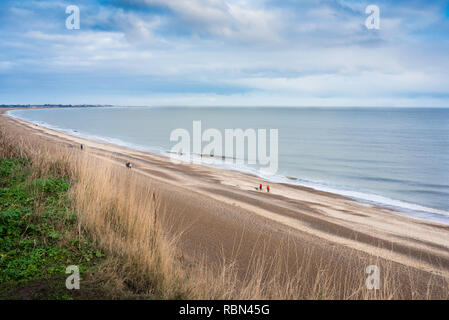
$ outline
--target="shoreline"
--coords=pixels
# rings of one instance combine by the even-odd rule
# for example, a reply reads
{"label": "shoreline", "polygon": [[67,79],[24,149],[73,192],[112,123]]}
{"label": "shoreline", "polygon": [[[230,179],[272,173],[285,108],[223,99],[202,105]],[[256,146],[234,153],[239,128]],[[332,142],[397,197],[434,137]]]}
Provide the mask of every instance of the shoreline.
{"label": "shoreline", "polygon": [[[243,231],[246,237],[253,233],[269,232],[268,242],[283,243],[279,240],[269,240],[288,235],[303,245],[308,244],[322,249],[329,246],[343,252],[348,249],[427,272],[449,277],[449,227],[438,223],[421,221],[417,219],[396,214],[392,210],[364,203],[339,195],[306,187],[270,182],[271,191],[269,194],[255,191],[255,179],[261,179],[252,175],[231,170],[218,169],[203,165],[182,163],[175,165],[166,157],[110,144],[102,143],[73,136],[4,115],[0,116],[6,121],[24,130],[54,143],[58,143],[72,148],[83,142],[89,153],[98,158],[122,165],[127,158],[133,162],[133,171],[137,172],[169,193],[176,194],[166,205],[169,207],[179,202],[186,207],[186,214],[183,219],[196,222],[190,224],[185,236],[187,244],[193,251],[202,246],[213,246],[207,252],[216,250],[218,244],[231,246],[235,245],[235,236]],[[215,223],[220,223],[228,228],[221,230]],[[192,211],[188,204],[192,204],[195,210]],[[206,225],[215,232],[205,229]],[[216,215],[218,210],[224,215]]]}
{"label": "shoreline", "polygon": [[[255,179],[261,180],[267,184],[276,183],[296,187],[308,188],[319,192],[323,192],[334,195],[338,195],[361,203],[378,207],[389,210],[393,214],[405,216],[422,222],[433,223],[449,226],[449,220],[445,221],[449,216],[449,211],[442,209],[427,207],[424,205],[391,198],[373,193],[366,192],[348,189],[340,189],[330,186],[322,185],[312,181],[305,181],[301,183],[302,179],[298,177],[277,174],[270,178],[259,173],[249,167],[241,168],[235,167],[226,167],[221,162],[213,163],[206,163],[201,159],[210,155],[190,154],[189,160],[180,157],[176,159],[187,164],[195,164],[218,170],[228,170],[252,176]],[[14,108],[3,110],[6,116],[61,133],[77,138],[84,139],[113,146],[123,147],[132,151],[137,151],[160,156],[170,160],[170,151],[157,147],[147,147],[126,142],[119,139],[99,136],[92,136],[81,133],[73,129],[67,129],[56,127],[46,123],[40,123],[8,114],[9,111],[18,110]]]}

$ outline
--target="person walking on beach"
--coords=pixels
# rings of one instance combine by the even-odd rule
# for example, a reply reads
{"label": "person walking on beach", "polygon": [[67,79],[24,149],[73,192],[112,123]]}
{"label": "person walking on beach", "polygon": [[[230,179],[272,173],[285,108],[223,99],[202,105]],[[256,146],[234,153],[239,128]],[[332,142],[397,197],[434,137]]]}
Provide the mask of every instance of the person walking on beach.
{"label": "person walking on beach", "polygon": [[270,187],[271,186],[267,185],[267,190],[268,194],[270,191]]}
{"label": "person walking on beach", "polygon": [[262,188],[262,184],[259,185],[259,190],[262,190],[263,186]]}
{"label": "person walking on beach", "polygon": [[80,146],[81,151],[82,150],[83,150],[84,147],[82,143]]}
{"label": "person walking on beach", "polygon": [[127,162],[126,165],[127,168],[131,169],[132,167],[131,163],[129,162]]}

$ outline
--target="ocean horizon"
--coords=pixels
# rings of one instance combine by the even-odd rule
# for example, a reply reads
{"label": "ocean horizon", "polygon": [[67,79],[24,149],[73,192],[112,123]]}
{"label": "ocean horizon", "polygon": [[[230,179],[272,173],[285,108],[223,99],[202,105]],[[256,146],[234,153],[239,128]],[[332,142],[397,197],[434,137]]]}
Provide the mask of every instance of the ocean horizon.
{"label": "ocean horizon", "polygon": [[271,181],[303,186],[342,195],[368,203],[395,209],[408,216],[449,225],[449,108],[402,108],[276,107],[235,107],[231,108],[209,107],[103,107],[99,108],[28,109],[10,110],[8,115],[69,134],[103,142],[168,156],[171,148],[175,143],[170,141],[170,132],[178,128],[192,132],[192,121],[201,121],[203,129],[214,128],[222,130],[229,128],[279,129],[279,168],[276,174],[266,174],[260,166],[246,164],[230,164],[218,159],[211,164],[193,153],[187,160],[220,168],[242,171]]}

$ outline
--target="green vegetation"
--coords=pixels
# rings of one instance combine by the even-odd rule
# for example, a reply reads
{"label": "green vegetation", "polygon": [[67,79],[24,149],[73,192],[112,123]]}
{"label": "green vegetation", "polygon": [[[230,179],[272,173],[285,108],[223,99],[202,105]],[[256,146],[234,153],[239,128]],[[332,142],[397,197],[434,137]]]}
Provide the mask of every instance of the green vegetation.
{"label": "green vegetation", "polygon": [[93,244],[77,232],[76,215],[71,209],[68,193],[70,183],[66,178],[59,176],[50,176],[34,178],[32,166],[28,159],[0,159],[0,299],[16,298],[21,299],[62,299],[85,298],[79,294],[97,295],[98,293],[66,289],[65,284],[66,275],[65,271],[67,266],[76,264],[79,268],[82,280],[86,271],[95,272],[97,266],[104,256]]}

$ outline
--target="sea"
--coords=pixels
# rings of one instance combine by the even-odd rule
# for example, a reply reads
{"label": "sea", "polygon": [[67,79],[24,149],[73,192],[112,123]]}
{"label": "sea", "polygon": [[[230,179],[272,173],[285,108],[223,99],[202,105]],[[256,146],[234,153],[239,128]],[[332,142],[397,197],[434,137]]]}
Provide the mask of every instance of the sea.
{"label": "sea", "polygon": [[[364,202],[394,209],[400,214],[423,220],[437,222],[449,225],[449,108],[339,108],[303,107],[299,108],[271,107],[197,107],[76,107],[70,108],[24,109],[8,111],[8,115],[69,134],[149,152],[173,156],[172,150],[176,142],[169,139],[175,129],[183,129],[193,135],[193,121],[201,121],[201,130],[216,129],[225,136],[225,129],[266,129],[268,142],[270,129],[277,129],[278,156],[277,171],[268,173],[262,165],[227,161],[215,154],[213,163],[208,157],[193,153],[180,155],[179,159],[222,168],[247,172],[271,181],[305,186],[346,196]],[[267,153],[271,149],[267,144]]]}

